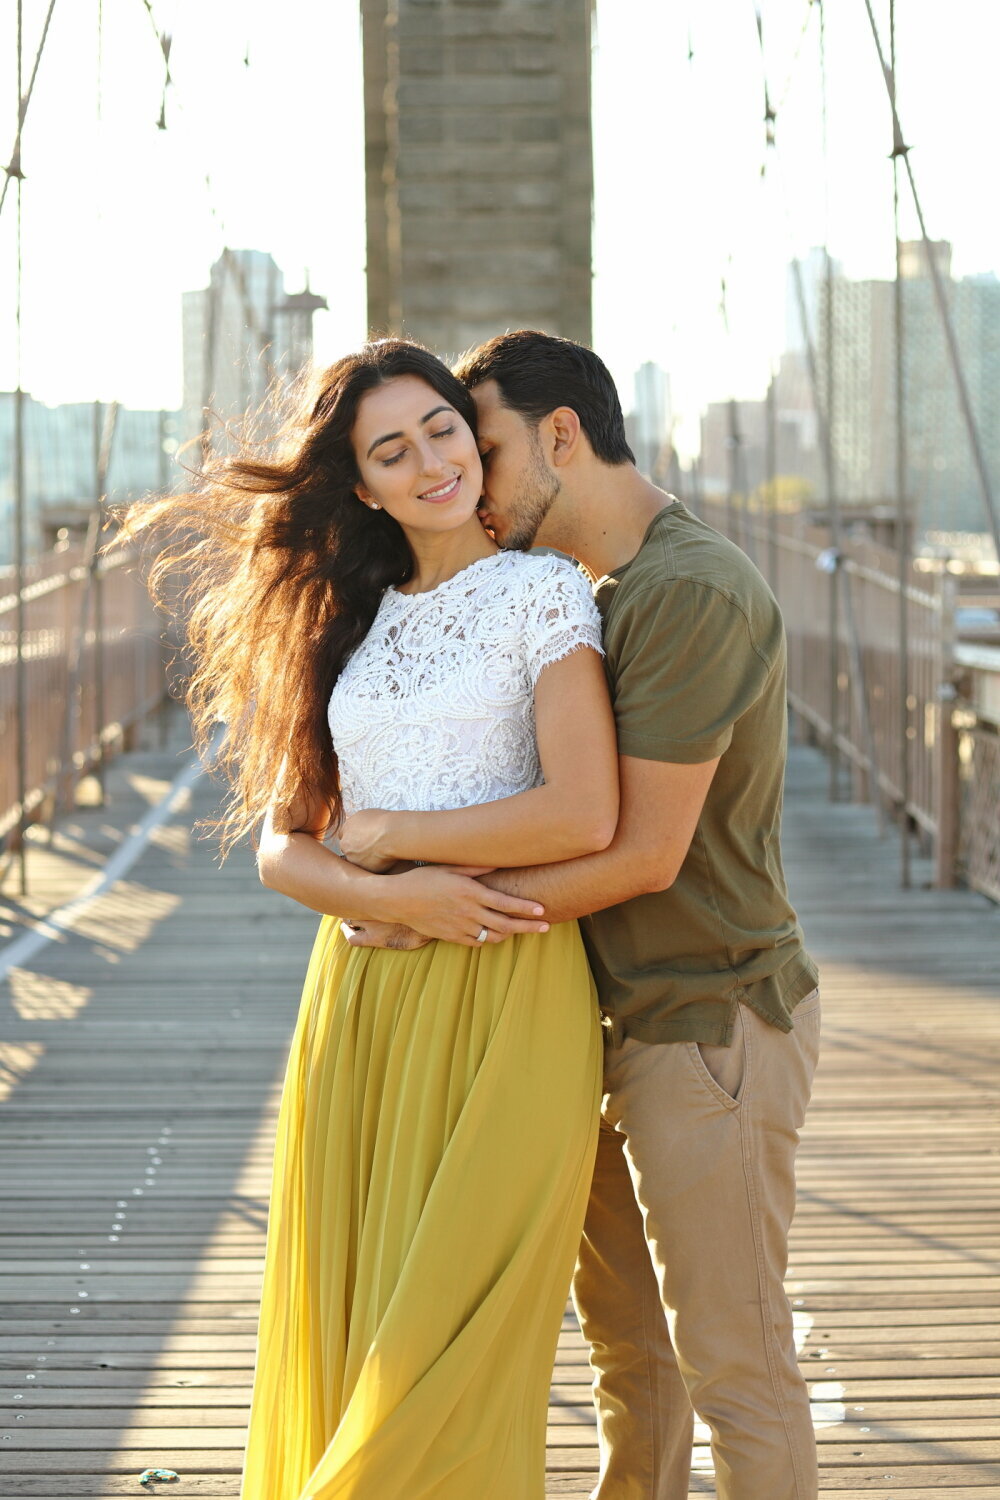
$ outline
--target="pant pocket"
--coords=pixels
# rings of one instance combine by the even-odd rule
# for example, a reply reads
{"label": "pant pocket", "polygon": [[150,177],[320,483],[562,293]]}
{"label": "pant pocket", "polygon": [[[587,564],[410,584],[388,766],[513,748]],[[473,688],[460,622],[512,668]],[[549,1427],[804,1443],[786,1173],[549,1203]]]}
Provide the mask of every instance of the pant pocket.
{"label": "pant pocket", "polygon": [[745,1026],[742,1007],[736,1005],[733,1036],[729,1046],[688,1042],[689,1054],[696,1071],[717,1098],[731,1108],[737,1108],[745,1084],[747,1067]]}

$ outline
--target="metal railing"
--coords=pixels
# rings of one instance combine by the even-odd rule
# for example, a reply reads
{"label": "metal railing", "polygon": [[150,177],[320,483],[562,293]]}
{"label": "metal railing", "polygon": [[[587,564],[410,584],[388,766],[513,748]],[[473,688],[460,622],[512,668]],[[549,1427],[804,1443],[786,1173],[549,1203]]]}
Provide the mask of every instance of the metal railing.
{"label": "metal railing", "polygon": [[823,530],[801,528],[796,520],[706,501],[696,508],[703,518],[743,547],[767,576],[782,608],[788,639],[789,706],[827,751],[851,767],[854,796],[875,801],[881,816],[901,817],[906,784],[906,813],[934,850],[936,884],[948,887],[958,879],[1000,901],[1000,651],[959,647],[954,639],[955,579],[946,571],[926,575],[927,587],[906,586],[908,640],[905,712],[899,650],[900,580],[885,569],[886,551],[850,541],[834,556]]}
{"label": "metal railing", "polygon": [[959,645],[955,653],[958,695],[954,720],[957,743],[959,795],[958,869],[967,884],[1000,903],[1000,648]]}
{"label": "metal railing", "polygon": [[18,599],[11,569],[0,580],[0,702],[0,850],[17,849],[25,824],[50,820],[57,810],[71,805],[77,783],[89,772],[101,775],[106,758],[128,742],[132,729],[164,703],[167,693],[161,622],[129,552],[100,558],[89,565],[83,549],[71,548],[34,560]]}

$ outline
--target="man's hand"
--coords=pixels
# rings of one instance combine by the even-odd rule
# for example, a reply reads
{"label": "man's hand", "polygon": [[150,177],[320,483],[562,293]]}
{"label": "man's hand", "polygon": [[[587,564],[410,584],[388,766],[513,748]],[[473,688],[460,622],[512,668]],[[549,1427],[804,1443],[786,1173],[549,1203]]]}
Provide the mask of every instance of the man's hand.
{"label": "man's hand", "polygon": [[431,939],[404,925],[367,921],[363,924],[352,924],[345,921],[341,924],[348,944],[356,948],[378,948],[396,950],[415,950],[427,945]]}

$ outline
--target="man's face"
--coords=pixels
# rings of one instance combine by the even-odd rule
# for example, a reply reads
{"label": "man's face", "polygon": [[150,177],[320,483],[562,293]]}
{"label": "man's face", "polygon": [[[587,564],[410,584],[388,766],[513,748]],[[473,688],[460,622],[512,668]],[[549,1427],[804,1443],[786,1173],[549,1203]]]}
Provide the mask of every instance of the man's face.
{"label": "man's face", "polygon": [[479,447],[483,459],[484,495],[479,511],[481,520],[494,534],[499,544],[508,550],[525,550],[545,540],[541,530],[561,488],[558,478],[546,461],[537,430],[520,415],[502,404],[498,387],[494,381],[487,381],[472,390],[478,413]]}

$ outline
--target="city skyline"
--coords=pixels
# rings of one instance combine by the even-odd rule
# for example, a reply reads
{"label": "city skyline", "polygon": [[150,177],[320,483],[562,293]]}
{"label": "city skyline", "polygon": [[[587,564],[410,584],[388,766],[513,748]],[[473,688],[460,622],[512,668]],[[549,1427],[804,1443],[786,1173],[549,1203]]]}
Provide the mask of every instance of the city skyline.
{"label": "city skyline", "polygon": [[[358,19],[352,5],[318,13],[303,0],[290,0],[279,19],[267,7],[222,0],[191,29],[178,3],[154,6],[158,23],[173,34],[165,132],[156,130],[164,67],[147,16],[112,0],[105,7],[100,124],[96,122],[94,17],[67,11],[54,23],[25,134],[25,279],[23,384],[43,401],[116,397],[131,405],[175,407],[181,394],[177,308],[183,288],[201,285],[223,245],[270,250],[295,284],[308,268],[331,302],[316,326],[317,357],[328,360],[364,335],[364,206]],[[761,394],[784,339],[784,267],[790,247],[805,255],[829,221],[831,250],[853,277],[889,274],[892,251],[885,95],[863,6],[836,8],[827,19],[830,149],[823,174],[816,94],[819,7],[784,0],[762,7],[772,102],[778,107],[777,144],[763,178],[762,76],[752,7],[722,0],[712,21],[696,6],[669,8],[628,0],[598,6],[594,71],[595,183],[594,340],[627,398],[635,369],[651,360],[670,372],[680,450],[694,452],[698,415],[710,399]],[[948,21],[963,51],[963,80],[940,68],[933,19],[907,12],[900,21],[900,104],[934,235],[953,239],[958,275],[997,268],[987,205],[950,166],[974,135],[997,16],[957,0]],[[10,327],[12,198],[0,226],[5,320]],[[778,186],[778,161],[795,200],[794,222],[786,227]],[[43,7],[28,0],[25,13],[29,54]],[[9,357],[0,384],[13,384]],[[294,133],[275,126],[294,117]]]}

